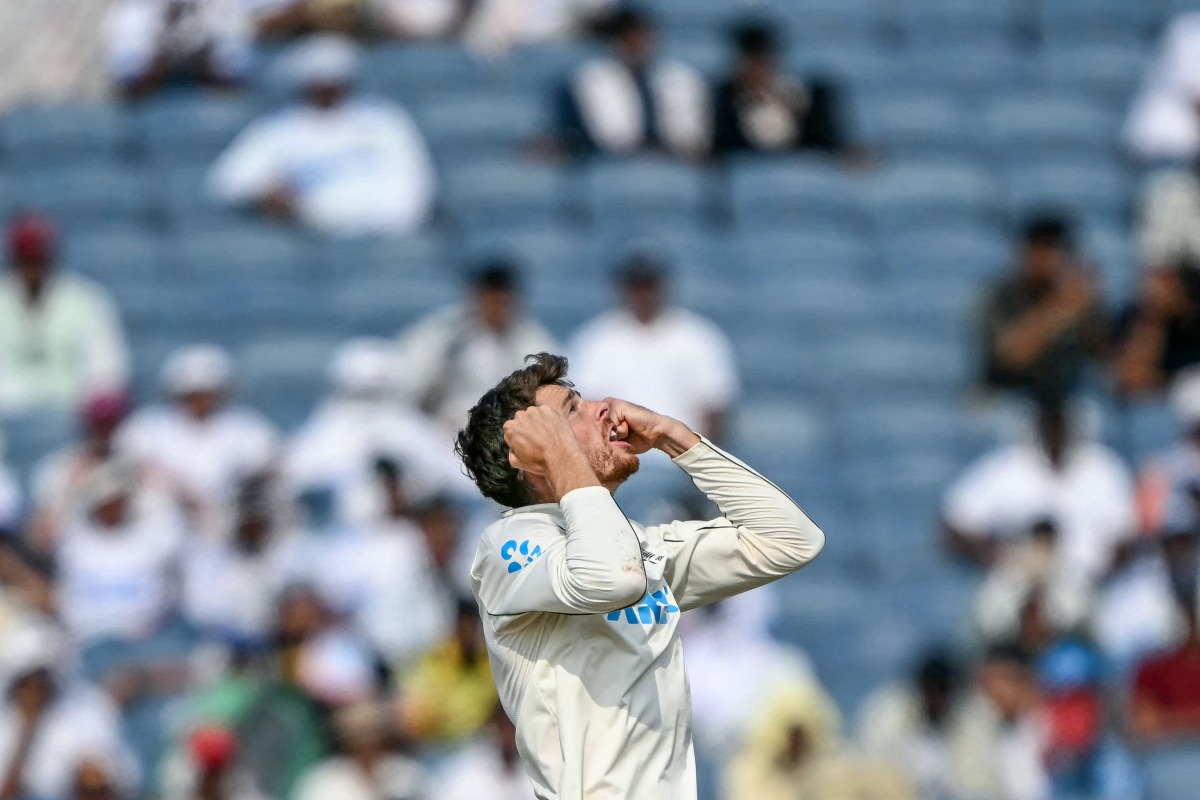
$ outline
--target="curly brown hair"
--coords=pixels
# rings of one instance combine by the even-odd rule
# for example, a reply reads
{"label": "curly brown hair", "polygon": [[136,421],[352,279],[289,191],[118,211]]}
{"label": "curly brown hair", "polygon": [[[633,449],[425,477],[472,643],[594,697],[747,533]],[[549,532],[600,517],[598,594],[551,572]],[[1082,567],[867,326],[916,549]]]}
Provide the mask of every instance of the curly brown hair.
{"label": "curly brown hair", "polygon": [[566,378],[568,362],[565,357],[544,352],[525,357],[526,366],[512,373],[487,392],[469,412],[468,424],[457,433],[455,449],[468,475],[484,495],[506,506],[514,508],[535,503],[535,498],[520,478],[519,472],[509,464],[509,448],[504,438],[503,426],[519,411],[534,405],[537,389],[546,385],[573,386]]}

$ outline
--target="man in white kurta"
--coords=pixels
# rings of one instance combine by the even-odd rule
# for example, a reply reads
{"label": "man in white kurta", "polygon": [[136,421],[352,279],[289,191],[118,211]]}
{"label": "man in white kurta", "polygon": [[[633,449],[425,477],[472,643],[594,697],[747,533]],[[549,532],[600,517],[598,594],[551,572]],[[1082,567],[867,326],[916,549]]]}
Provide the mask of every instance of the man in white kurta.
{"label": "man in white kurta", "polygon": [[[485,494],[515,507],[484,533],[471,571],[500,698],[517,727],[518,748],[539,800],[693,800],[697,793],[691,739],[690,701],[678,628],[679,613],[757,587],[797,570],[816,557],[825,542],[822,531],[777,487],[679,422],[622,400],[585,401],[565,383],[565,359],[544,354],[483,397],[457,442],[468,471]],[[648,528],[627,520],[611,493],[638,468],[637,454],[653,448],[665,451],[718,506],[723,516],[709,521],[676,522]]]}

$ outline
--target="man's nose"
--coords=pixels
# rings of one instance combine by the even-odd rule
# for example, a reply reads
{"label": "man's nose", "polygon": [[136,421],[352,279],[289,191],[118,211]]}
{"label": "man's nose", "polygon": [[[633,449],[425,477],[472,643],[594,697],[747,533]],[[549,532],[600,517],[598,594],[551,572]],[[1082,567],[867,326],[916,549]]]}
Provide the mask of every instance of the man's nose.
{"label": "man's nose", "polygon": [[599,421],[605,421],[609,418],[610,406],[606,401],[593,401],[593,418]]}

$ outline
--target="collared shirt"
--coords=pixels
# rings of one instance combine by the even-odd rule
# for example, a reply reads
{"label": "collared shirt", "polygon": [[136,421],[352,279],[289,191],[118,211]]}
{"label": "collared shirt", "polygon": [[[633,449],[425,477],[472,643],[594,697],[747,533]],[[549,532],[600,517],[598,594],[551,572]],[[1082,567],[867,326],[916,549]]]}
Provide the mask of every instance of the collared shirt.
{"label": "collared shirt", "polygon": [[591,487],[570,491],[559,503],[530,506],[509,512],[482,535],[472,570],[473,590],[479,602],[494,675],[502,703],[517,728],[517,745],[540,800],[626,800],[630,798],[694,800],[696,793],[690,706],[678,625],[679,613],[765,584],[801,568],[819,554],[825,536],[782,491],[741,462],[704,440],[674,460],[724,514],[712,521],[677,522],[648,528],[628,521],[606,489]]}

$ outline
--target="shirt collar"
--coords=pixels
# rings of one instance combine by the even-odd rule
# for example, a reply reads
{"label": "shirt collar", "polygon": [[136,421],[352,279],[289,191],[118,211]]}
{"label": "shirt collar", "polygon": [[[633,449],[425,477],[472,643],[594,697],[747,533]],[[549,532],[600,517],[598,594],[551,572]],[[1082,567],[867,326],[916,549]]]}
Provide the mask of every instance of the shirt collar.
{"label": "shirt collar", "polygon": [[547,514],[558,518],[562,518],[562,511],[560,506],[556,503],[545,503],[539,504],[529,505],[511,509],[502,512],[502,517],[507,518],[518,514],[535,513]]}

